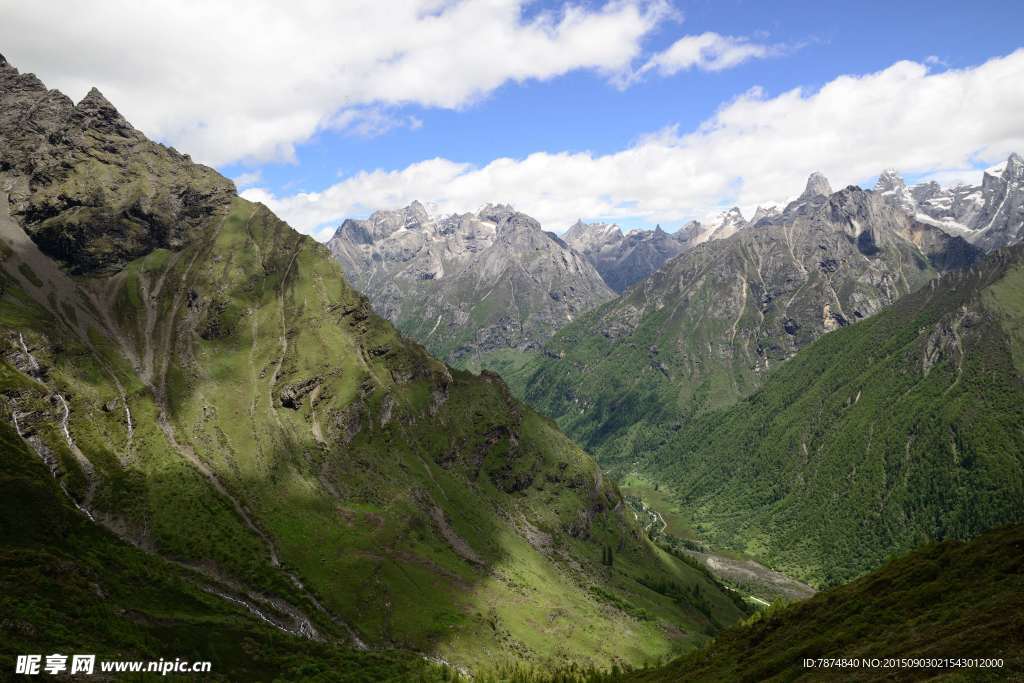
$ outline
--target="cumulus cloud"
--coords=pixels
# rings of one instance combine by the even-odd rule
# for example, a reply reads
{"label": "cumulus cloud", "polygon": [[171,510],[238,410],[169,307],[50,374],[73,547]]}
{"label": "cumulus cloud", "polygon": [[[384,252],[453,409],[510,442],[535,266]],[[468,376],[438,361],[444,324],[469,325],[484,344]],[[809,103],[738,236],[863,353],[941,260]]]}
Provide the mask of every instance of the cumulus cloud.
{"label": "cumulus cloud", "polygon": [[232,179],[237,188],[243,188],[255,185],[262,181],[262,173],[259,170],[243,173]]}
{"label": "cumulus cloud", "polygon": [[1024,152],[1024,88],[1024,49],[971,68],[934,73],[921,63],[902,61],[874,74],[840,76],[812,93],[798,88],[770,97],[754,88],[724,106],[695,130],[684,133],[672,128],[649,135],[628,148],[609,154],[537,152],[521,159],[499,158],[481,167],[437,157],[401,169],[358,172],[319,192],[277,197],[262,189],[249,189],[244,196],[266,203],[295,226],[309,232],[372,209],[401,206],[415,199],[434,203],[442,211],[472,211],[487,202],[509,202],[557,230],[579,218],[633,218],[670,225],[737,203],[749,214],[757,204],[783,203],[799,194],[810,170],[823,170],[835,187],[866,181],[890,165],[909,175],[942,174],[1000,160],[1014,150]]}
{"label": "cumulus cloud", "polygon": [[752,59],[760,59],[781,54],[784,49],[781,45],[770,45],[751,41],[747,38],[722,35],[714,32],[706,32],[702,34],[682,37],[665,50],[654,55],[640,69],[640,74],[655,70],[662,75],[669,76],[684,70],[695,68],[706,71],[719,71],[731,68]]}
{"label": "cumulus cloud", "polygon": [[[369,135],[397,122],[388,119],[383,107],[411,104],[449,108],[463,107],[506,83],[556,77],[581,68],[612,76],[627,70],[641,52],[643,38],[672,10],[664,0],[610,0],[604,5],[565,4],[557,9],[526,13],[527,0],[345,0],[210,2],[191,0],[137,3],[131,0],[62,0],[38,4],[1,0],[0,42],[8,59],[76,99],[96,84],[143,132],[191,152],[196,159],[212,164],[293,160],[294,147],[328,124],[351,119],[353,132]],[[415,128],[416,121],[408,118],[397,123]]]}

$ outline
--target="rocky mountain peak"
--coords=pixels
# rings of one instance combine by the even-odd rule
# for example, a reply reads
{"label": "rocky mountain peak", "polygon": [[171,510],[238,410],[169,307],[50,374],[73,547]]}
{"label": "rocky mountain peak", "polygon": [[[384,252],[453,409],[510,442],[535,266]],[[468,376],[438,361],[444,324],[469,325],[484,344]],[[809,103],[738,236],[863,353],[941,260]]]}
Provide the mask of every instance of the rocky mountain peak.
{"label": "rocky mountain peak", "polygon": [[[422,203],[414,202],[399,211],[377,211],[368,219],[347,219],[327,246],[342,266],[351,283],[368,297],[375,309],[438,356],[454,364],[482,367],[489,353],[504,349],[535,350],[564,322],[613,296],[593,265],[554,233],[546,232],[538,221],[506,204],[487,204],[477,212],[434,218]],[[579,221],[570,231],[591,235],[591,226]]]}
{"label": "rocky mountain peak", "polygon": [[917,203],[912,193],[899,173],[893,168],[886,168],[879,176],[873,191],[880,194],[891,204],[899,207],[912,214],[916,212]]}
{"label": "rocky mountain peak", "polygon": [[780,215],[780,210],[775,206],[770,206],[766,207],[758,206],[750,222],[753,225],[764,219],[770,218]]}
{"label": "rocky mountain peak", "polygon": [[617,234],[621,236],[621,229],[617,224],[599,223],[601,222],[589,223],[584,222],[579,218],[566,232],[566,239],[571,235],[576,237],[593,236],[612,237]]}
{"label": "rocky mountain peak", "polygon": [[703,228],[702,224],[699,221],[691,220],[682,226],[674,234],[675,239],[681,242],[686,243],[699,236]]}
{"label": "rocky mountain peak", "polygon": [[821,172],[814,171],[809,177],[804,190],[799,199],[805,200],[818,196],[828,196],[832,194],[832,189],[828,180]]}
{"label": "rocky mountain peak", "polygon": [[[50,90],[33,74],[22,74],[5,60],[0,67],[0,167],[9,170],[15,181],[28,183],[34,191],[12,197],[11,213],[41,250],[59,260],[75,274],[118,271],[129,261],[158,248],[177,249],[202,234],[210,216],[227,210],[235,191],[233,183],[208,167],[192,163],[188,157],[150,140],[131,126],[99,91],[93,88],[77,105],[57,90]],[[101,173],[95,172],[93,165],[100,157],[120,160]]]}
{"label": "rocky mountain peak", "polygon": [[646,277],[688,246],[687,242],[665,232],[659,224],[652,230],[632,229],[625,235],[617,224],[598,223],[588,224],[579,221],[566,232],[564,237],[567,244],[586,259],[596,269],[607,285],[617,292],[621,292],[634,283]]}
{"label": "rocky mountain peak", "polygon": [[718,215],[711,223],[709,227],[708,239],[724,239],[731,236],[748,225],[739,207],[734,206]]}
{"label": "rocky mountain peak", "polygon": [[503,219],[511,215],[518,213],[511,204],[495,203],[497,204],[488,203],[477,212],[477,216],[482,219],[494,222],[499,222]]}
{"label": "rocky mountain peak", "polygon": [[403,210],[413,215],[429,218],[429,212],[425,205],[418,200],[414,200]]}
{"label": "rocky mountain peak", "polygon": [[1024,179],[1024,159],[1016,153],[1011,153],[1007,160],[1003,174],[1003,178],[1007,181]]}
{"label": "rocky mountain peak", "polygon": [[88,126],[109,132],[126,132],[134,130],[127,120],[123,117],[110,101],[94,86],[87,94],[75,107],[76,112],[82,116]]}
{"label": "rocky mountain peak", "polygon": [[874,188],[875,192],[895,191],[899,191],[907,187],[905,182],[895,168],[886,168],[879,176]]}

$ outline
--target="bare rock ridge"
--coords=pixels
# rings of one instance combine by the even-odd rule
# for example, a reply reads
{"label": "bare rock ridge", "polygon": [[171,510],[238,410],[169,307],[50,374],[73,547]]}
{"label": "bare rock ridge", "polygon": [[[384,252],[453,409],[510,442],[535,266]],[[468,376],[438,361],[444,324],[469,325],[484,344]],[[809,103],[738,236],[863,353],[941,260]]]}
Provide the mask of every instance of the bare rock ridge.
{"label": "bare rock ridge", "polygon": [[227,209],[235,189],[232,183],[210,168],[193,163],[188,156],[151,141],[133,127],[95,87],[77,105],[57,90],[49,90],[34,74],[21,74],[4,59],[0,59],[0,172],[12,171],[21,178],[11,192],[12,212],[43,252],[59,261],[73,273],[113,272],[134,258],[160,247],[179,248],[212,216]]}
{"label": "bare rock ridge", "polygon": [[[880,174],[872,191],[880,196],[889,204],[919,221],[929,223],[952,235],[961,236],[987,251],[1024,240],[1024,192],[1021,188],[1024,175],[1024,162],[1018,154],[1011,154],[1007,161],[985,171],[980,186],[962,185],[945,188],[933,181],[909,187],[895,169],[886,169]],[[777,219],[783,212],[776,206],[759,207],[748,222],[736,206],[705,222],[690,221],[674,233],[635,230],[625,234],[615,225],[577,221],[564,235],[567,243],[588,258],[612,289],[621,294],[626,288],[645,278],[680,253],[708,241],[726,239],[744,229]],[[829,197],[834,193],[829,182],[821,172],[814,172],[810,176],[802,193],[789,205],[788,210]]]}
{"label": "bare rock ridge", "polygon": [[505,204],[487,205],[477,212],[436,217],[419,201],[400,210],[374,212],[367,220],[346,219],[327,245],[355,287],[366,294],[377,311],[438,356],[456,365],[478,367],[493,352],[507,350],[522,352],[538,349],[559,327],[614,295],[588,260],[555,235],[544,231],[537,221]]}
{"label": "bare rock ridge", "polygon": [[833,192],[830,183],[822,173],[816,171],[810,175],[804,191],[800,196],[798,200],[805,200],[820,196],[829,197]]}

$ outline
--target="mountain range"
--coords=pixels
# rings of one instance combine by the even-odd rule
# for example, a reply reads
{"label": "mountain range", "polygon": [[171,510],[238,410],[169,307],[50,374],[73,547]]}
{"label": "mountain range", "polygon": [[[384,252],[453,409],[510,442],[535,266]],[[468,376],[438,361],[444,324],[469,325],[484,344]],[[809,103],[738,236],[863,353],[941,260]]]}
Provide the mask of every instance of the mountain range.
{"label": "mountain range", "polygon": [[703,411],[730,404],[757,388],[769,371],[826,333],[865,319],[925,284],[939,273],[969,267],[981,253],[977,248],[891,205],[879,194],[851,186],[829,195],[827,180],[816,174],[809,179],[806,190],[780,213],[761,218],[756,225],[738,230],[730,238],[709,240],[687,250],[620,296],[562,328],[535,360],[507,379],[534,405],[557,420],[567,432],[599,456],[620,459],[646,448],[644,441]]}
{"label": "mountain range", "polygon": [[476,213],[435,218],[417,201],[401,210],[375,212],[367,220],[345,220],[327,244],[353,285],[369,298],[375,310],[438,357],[458,366],[479,369],[539,348],[561,326],[614,295],[591,264],[554,234],[544,231],[537,221],[505,205],[488,205]]}
{"label": "mountain range", "polygon": [[[189,652],[216,652],[227,679],[324,664],[333,657],[403,670],[428,657],[475,669],[499,659],[591,663],[656,659],[697,646],[747,613],[744,604],[702,570],[653,545],[594,462],[545,418],[515,400],[497,376],[452,370],[403,337],[351,286],[328,248],[290,229],[264,206],[238,198],[230,181],[172,149],[148,141],[95,89],[78,104],[0,59],[0,438],[4,439],[3,556],[9,583],[0,631],[21,653],[96,644],[95,651],[142,656],[161,642],[181,642]],[[561,269],[609,296],[590,267],[509,209],[492,207],[471,220],[499,242],[537,244],[539,261],[559,260]],[[661,575],[683,592],[665,595],[647,587],[650,575]],[[91,596],[81,610],[59,607],[64,593]],[[288,652],[322,655],[318,663],[288,659]],[[37,577],[28,567],[37,560],[54,571]]]}
{"label": "mountain range", "polygon": [[563,234],[564,241],[588,260],[595,268],[610,288],[620,294],[631,285],[657,270],[666,262],[683,251],[686,247],[676,237],[665,232],[658,226],[652,231],[632,230],[624,235],[618,225],[599,223],[585,223],[578,221]]}
{"label": "mountain range", "polygon": [[[691,221],[672,234],[660,229],[623,231],[617,224],[576,222],[560,237],[543,230],[537,221],[506,206],[490,205],[475,214],[454,214],[437,219],[419,201],[397,211],[377,211],[366,220],[346,219],[328,243],[350,281],[368,296],[376,311],[435,354],[460,367],[496,369],[506,375],[519,372],[557,330],[659,271],[681,254],[703,244],[725,240],[756,227],[769,227],[792,219],[795,208],[834,194],[828,180],[820,173],[812,173],[802,194],[784,209],[759,206],[749,221],[736,206],[706,221]],[[933,181],[909,187],[894,169],[881,173],[872,192],[886,204],[917,224],[931,226],[987,251],[1024,240],[1024,161],[1014,153],[1006,162],[985,171],[981,185],[944,188]]]}

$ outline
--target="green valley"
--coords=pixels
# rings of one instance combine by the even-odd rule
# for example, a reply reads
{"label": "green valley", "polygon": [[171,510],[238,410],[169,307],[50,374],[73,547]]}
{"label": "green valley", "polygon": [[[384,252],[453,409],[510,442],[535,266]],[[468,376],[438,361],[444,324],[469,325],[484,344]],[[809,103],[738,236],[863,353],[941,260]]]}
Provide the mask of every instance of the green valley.
{"label": "green valley", "polygon": [[[652,544],[631,518],[615,485],[553,423],[515,401],[497,375],[453,371],[401,336],[350,287],[326,247],[292,230],[264,207],[232,196],[230,182],[173,150],[147,141],[95,90],[79,106],[2,61],[0,68],[2,294],[0,298],[0,355],[4,360],[1,412],[85,516],[148,555],[185,569],[181,580],[220,582],[245,604],[272,604],[279,627],[315,643],[422,654],[475,670],[505,661],[606,666],[611,660],[639,664],[693,649],[745,615],[745,607],[703,572]],[[17,642],[47,647],[42,629],[5,622],[2,638],[9,643],[14,628],[37,634]],[[699,597],[682,599],[645,585],[653,574]]]}
{"label": "green valley", "polygon": [[884,562],[888,556],[937,539],[970,537],[998,525],[1022,520],[1024,493],[1024,384],[1020,363],[1024,248],[1016,247],[994,253],[973,269],[944,276],[874,317],[823,337],[773,372],[759,391],[731,408],[706,413],[669,435],[641,465],[689,511],[692,525],[715,544],[744,551],[789,574],[824,586],[846,581]]}

